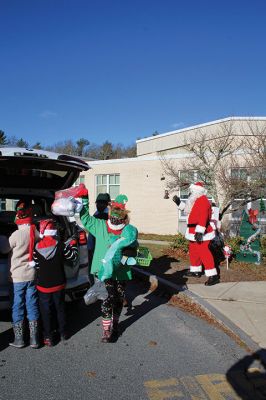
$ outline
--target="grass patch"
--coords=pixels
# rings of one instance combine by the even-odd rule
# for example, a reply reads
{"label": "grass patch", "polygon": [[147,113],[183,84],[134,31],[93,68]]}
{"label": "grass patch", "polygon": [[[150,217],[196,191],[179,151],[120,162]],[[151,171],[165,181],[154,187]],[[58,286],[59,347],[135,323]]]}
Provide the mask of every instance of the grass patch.
{"label": "grass patch", "polygon": [[138,236],[139,239],[146,240],[150,240],[165,241],[169,242],[173,241],[176,236],[177,235],[159,235],[159,234],[139,233]]}
{"label": "grass patch", "polygon": [[147,247],[150,251],[152,255],[153,259],[154,259],[161,257],[164,253],[165,255],[167,248],[168,250],[168,246],[167,244],[163,245],[149,244],[151,243],[146,244],[145,242],[145,247]]}

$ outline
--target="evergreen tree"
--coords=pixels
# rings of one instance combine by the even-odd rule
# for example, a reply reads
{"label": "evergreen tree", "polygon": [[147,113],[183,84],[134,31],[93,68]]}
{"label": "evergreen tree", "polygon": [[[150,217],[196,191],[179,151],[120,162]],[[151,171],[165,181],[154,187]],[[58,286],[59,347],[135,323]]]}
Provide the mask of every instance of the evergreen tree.
{"label": "evergreen tree", "polygon": [[22,138],[21,138],[16,142],[16,146],[19,147],[23,148],[27,148],[29,147],[29,143]]}
{"label": "evergreen tree", "polygon": [[0,130],[0,145],[6,145],[7,143],[7,138],[3,130]]}

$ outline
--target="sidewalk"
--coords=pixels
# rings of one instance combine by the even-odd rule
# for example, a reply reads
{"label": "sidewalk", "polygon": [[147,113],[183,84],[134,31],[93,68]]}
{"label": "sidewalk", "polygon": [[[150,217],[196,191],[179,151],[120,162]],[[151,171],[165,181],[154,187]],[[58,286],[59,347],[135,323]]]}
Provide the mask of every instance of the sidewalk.
{"label": "sidewalk", "polygon": [[236,282],[220,283],[216,285],[208,287],[203,284],[191,284],[177,285],[167,280],[152,274],[147,270],[135,267],[138,273],[146,275],[153,284],[158,282],[172,293],[173,289],[177,292],[181,291],[187,296],[207,310],[220,322],[234,333],[254,351],[262,348],[266,348],[266,281],[246,282]]}
{"label": "sidewalk", "polygon": [[[188,285],[188,291],[196,295],[200,299],[205,301],[212,309],[216,311],[216,315],[219,317],[218,313],[222,314],[227,319],[254,341],[260,348],[266,348],[266,281],[257,281],[255,282],[237,282],[221,283],[210,287],[200,284],[192,284]],[[232,329],[234,325],[230,324]],[[225,325],[227,322],[225,319]],[[239,331],[234,333],[239,333]]]}

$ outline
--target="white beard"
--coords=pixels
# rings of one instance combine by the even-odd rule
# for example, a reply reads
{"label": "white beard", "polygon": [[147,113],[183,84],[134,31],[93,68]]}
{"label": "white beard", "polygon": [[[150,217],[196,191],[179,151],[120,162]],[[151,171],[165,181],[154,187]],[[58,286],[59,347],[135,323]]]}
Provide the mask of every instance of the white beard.
{"label": "white beard", "polygon": [[184,207],[184,212],[188,215],[190,213],[193,206],[196,200],[204,194],[201,193],[191,193],[186,202],[185,209]]}

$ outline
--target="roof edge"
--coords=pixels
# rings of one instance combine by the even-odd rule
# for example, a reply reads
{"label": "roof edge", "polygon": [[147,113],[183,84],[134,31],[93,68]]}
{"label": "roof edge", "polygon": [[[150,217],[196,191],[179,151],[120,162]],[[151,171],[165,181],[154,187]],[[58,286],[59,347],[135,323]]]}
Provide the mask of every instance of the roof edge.
{"label": "roof edge", "polygon": [[221,119],[215,120],[205,123],[194,125],[176,130],[167,132],[153,136],[150,136],[146,138],[136,140],[136,143],[139,143],[147,141],[156,139],[162,137],[191,130],[200,128],[216,124],[233,120],[262,120],[266,121],[266,117],[240,117],[234,116],[236,117],[228,117]]}

